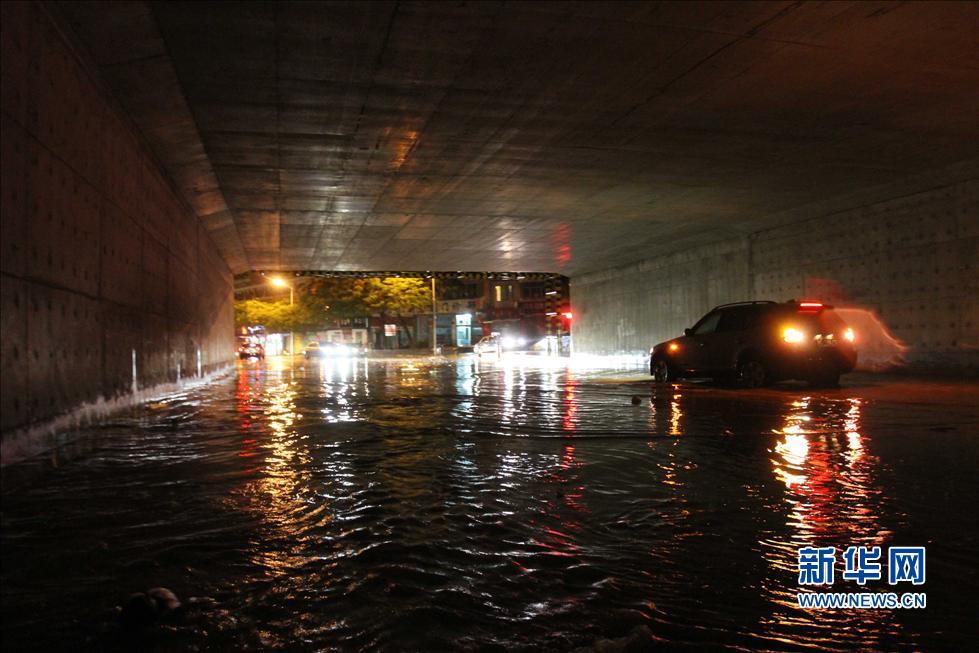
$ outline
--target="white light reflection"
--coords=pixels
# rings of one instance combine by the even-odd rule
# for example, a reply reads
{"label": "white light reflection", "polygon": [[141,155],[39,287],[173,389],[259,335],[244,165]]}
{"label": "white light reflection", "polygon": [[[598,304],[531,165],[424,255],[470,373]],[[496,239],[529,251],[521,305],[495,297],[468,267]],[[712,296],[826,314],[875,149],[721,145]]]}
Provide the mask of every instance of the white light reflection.
{"label": "white light reflection", "polygon": [[[280,380],[277,384],[272,382],[271,375],[262,395],[266,405],[264,412],[265,432],[257,434],[264,453],[264,466],[257,469],[257,475],[245,486],[244,495],[249,505],[273,530],[274,537],[265,537],[256,543],[256,556],[270,574],[288,574],[304,561],[274,544],[278,536],[291,537],[294,530],[301,527],[295,521],[309,510],[309,502],[301,496],[310,486],[309,469],[311,457],[296,429],[296,425],[303,418],[296,408],[297,393],[294,382],[284,379],[284,368],[271,366]],[[322,519],[331,519],[332,515],[326,514]]]}
{"label": "white light reflection", "polygon": [[785,417],[785,423],[779,432],[784,436],[783,440],[775,444],[775,451],[782,459],[781,463],[776,459],[772,460],[775,475],[789,488],[806,483],[805,464],[809,449],[807,423],[811,421],[811,416],[805,412],[811,402],[811,397],[804,397],[791,403],[792,411]]}
{"label": "white light reflection", "polygon": [[862,437],[860,433],[860,417],[861,403],[860,399],[852,398],[847,400],[850,405],[847,411],[844,423],[844,427],[846,431],[848,448],[846,454],[848,466],[853,467],[863,458],[864,452]]}
{"label": "white light reflection", "polygon": [[472,417],[475,405],[474,401],[477,394],[479,376],[476,372],[476,364],[471,360],[463,358],[457,361],[455,367],[455,389],[458,401],[452,410],[453,414],[466,418]]}
{"label": "white light reflection", "polygon": [[[851,545],[886,546],[889,535],[881,520],[884,503],[874,480],[879,461],[866,451],[862,423],[862,401],[856,397],[847,399],[802,397],[788,405],[781,427],[773,431],[779,438],[771,449],[773,474],[785,487],[781,498],[788,504],[784,532],[780,529],[760,536],[759,543],[773,575],[763,583],[777,609],[764,621],[774,637],[784,636],[786,624],[797,624],[800,618],[796,601],[797,550],[802,546],[836,546],[838,550]],[[820,614],[821,624],[834,630],[860,632],[874,638],[897,627],[890,611],[840,611]]]}
{"label": "white light reflection", "polygon": [[503,373],[502,381],[503,385],[501,394],[502,404],[502,410],[500,418],[501,423],[510,426],[515,422],[518,415],[517,405],[515,399],[516,390],[514,381],[515,377],[515,366],[512,359],[507,359],[509,363],[502,363]]}
{"label": "white light reflection", "polygon": [[[576,399],[576,391],[578,382],[574,373],[571,369],[567,369],[565,376],[565,380],[564,387],[565,388],[563,405],[564,411],[562,426],[565,431],[570,432],[575,432],[577,425],[578,403]],[[573,454],[573,447],[571,450]]]}
{"label": "white light reflection", "polygon": [[329,423],[337,423],[359,421],[363,418],[351,399],[361,387],[366,391],[366,384],[357,383],[362,368],[366,380],[367,360],[348,357],[335,358],[331,357],[322,359],[319,363],[318,368],[323,389],[323,394],[327,404],[321,411],[325,421]]}
{"label": "white light reflection", "polygon": [[681,420],[683,413],[679,401],[683,396],[679,393],[674,393],[671,399],[670,406],[670,429],[669,434],[675,436],[681,435]]}

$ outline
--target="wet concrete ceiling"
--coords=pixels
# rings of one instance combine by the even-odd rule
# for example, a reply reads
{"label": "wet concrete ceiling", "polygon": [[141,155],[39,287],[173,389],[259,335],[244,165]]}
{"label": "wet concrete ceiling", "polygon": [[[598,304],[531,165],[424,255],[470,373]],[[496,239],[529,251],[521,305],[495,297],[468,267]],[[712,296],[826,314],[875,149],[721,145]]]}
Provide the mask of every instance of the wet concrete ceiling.
{"label": "wet concrete ceiling", "polygon": [[56,6],[195,211],[202,217],[233,269],[414,270],[516,270],[582,273],[753,231],[813,202],[975,159],[979,150],[979,5],[964,3],[488,3],[63,3]]}

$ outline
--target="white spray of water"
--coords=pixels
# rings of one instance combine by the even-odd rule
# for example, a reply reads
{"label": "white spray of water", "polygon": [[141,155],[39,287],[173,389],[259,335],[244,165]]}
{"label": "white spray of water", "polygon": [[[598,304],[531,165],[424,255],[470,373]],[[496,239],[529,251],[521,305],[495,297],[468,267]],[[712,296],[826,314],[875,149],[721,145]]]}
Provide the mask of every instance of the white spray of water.
{"label": "white spray of water", "polygon": [[885,323],[871,310],[856,308],[836,308],[836,313],[856,332],[856,344],[858,356],[857,369],[866,371],[879,372],[901,367],[906,364],[910,347],[892,334]]}
{"label": "white spray of water", "polygon": [[5,435],[0,442],[0,466],[5,466],[34,455],[51,450],[76,438],[80,428],[104,421],[113,414],[145,402],[160,401],[175,393],[206,385],[228,374],[236,368],[229,364],[193,381],[182,383],[164,383],[107,399],[101,396],[90,402],[83,403],[70,412],[43,423],[23,428]]}

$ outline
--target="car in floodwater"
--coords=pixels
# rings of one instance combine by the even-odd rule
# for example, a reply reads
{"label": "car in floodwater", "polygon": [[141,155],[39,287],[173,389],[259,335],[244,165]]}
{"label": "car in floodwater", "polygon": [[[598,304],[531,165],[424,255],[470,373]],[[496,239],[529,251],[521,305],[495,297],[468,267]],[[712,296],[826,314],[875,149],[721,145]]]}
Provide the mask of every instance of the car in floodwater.
{"label": "car in floodwater", "polygon": [[758,387],[782,380],[795,379],[804,380],[815,386],[836,386],[841,375],[853,369],[857,361],[856,334],[830,306],[817,301],[791,301],[786,302],[756,301],[720,305],[710,311],[680,337],[657,344],[649,352],[650,373],[656,382],[668,382],[684,377],[705,377],[736,380],[744,387]]}
{"label": "car in floodwater", "polygon": [[240,359],[255,358],[264,359],[265,353],[263,345],[256,342],[247,342],[240,345],[238,349],[238,355]]}
{"label": "car in floodwater", "polygon": [[304,356],[306,359],[327,357],[331,357],[336,354],[334,345],[329,342],[310,341],[306,346],[304,352]]}
{"label": "car in floodwater", "polygon": [[304,354],[306,359],[316,358],[348,357],[362,355],[366,353],[366,348],[341,343],[312,341],[307,344]]}
{"label": "car in floodwater", "polygon": [[503,352],[526,350],[529,344],[528,340],[524,336],[494,333],[483,337],[473,346],[473,351],[477,356],[488,355],[500,356]]}
{"label": "car in floodwater", "polygon": [[490,355],[494,355],[499,356],[502,352],[502,345],[500,336],[497,334],[482,337],[473,347],[473,351],[477,356]]}

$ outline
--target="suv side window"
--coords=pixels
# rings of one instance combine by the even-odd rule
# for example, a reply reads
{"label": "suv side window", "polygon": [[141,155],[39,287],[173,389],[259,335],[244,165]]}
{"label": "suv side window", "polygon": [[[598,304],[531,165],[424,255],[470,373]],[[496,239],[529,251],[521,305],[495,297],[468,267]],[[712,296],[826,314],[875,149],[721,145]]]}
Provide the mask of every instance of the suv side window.
{"label": "suv side window", "polygon": [[758,311],[752,306],[740,307],[725,309],[722,314],[718,328],[719,332],[730,332],[747,330],[753,327],[757,321]]}
{"label": "suv side window", "polygon": [[703,335],[713,333],[716,331],[721,318],[722,313],[719,311],[715,311],[702,318],[692,329],[693,335]]}

